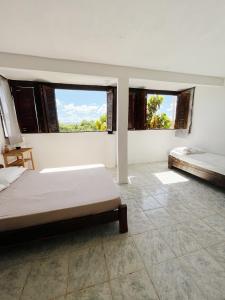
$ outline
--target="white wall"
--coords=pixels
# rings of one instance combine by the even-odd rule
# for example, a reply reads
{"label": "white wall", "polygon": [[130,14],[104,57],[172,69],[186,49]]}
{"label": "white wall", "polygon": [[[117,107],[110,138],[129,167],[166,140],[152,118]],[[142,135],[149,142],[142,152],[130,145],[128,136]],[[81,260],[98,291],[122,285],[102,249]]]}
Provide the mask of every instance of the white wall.
{"label": "white wall", "polygon": [[[130,131],[128,134],[128,162],[133,163],[159,161],[166,160],[169,150],[174,147],[184,145],[195,145],[203,148],[209,151],[225,155],[225,87],[196,87],[192,132],[186,139],[175,137],[175,132],[171,130]],[[34,149],[34,158],[38,168],[68,165],[72,165],[96,163],[102,163],[109,167],[115,166],[116,162],[116,134],[110,135],[106,133],[63,133],[41,134],[28,134],[24,136],[26,146],[32,146]],[[0,136],[0,143],[4,144],[4,138],[1,129]]]}
{"label": "white wall", "polygon": [[109,135],[103,132],[93,132],[89,133],[62,133],[40,134],[28,134],[24,136],[26,146],[31,146],[34,150],[34,158],[38,168],[52,167],[73,165],[88,164],[102,163],[109,167],[115,166],[115,156],[116,150],[115,139],[115,135]]}
{"label": "white wall", "polygon": [[211,152],[225,155],[225,87],[196,87],[194,107],[193,122],[192,134],[188,138],[188,143],[196,145],[202,147]]}
{"label": "white wall", "polygon": [[[102,163],[109,167],[114,167],[116,164],[116,134],[110,135],[106,133],[97,133],[63,133],[41,134],[30,134],[24,135],[25,145],[33,147],[35,161],[38,168],[72,165]],[[170,130],[155,130],[151,131],[130,131],[128,134],[128,160],[129,164],[143,162],[161,161],[167,159],[168,151],[173,147],[184,144],[185,140],[174,137],[174,131]]]}
{"label": "white wall", "polygon": [[144,130],[142,131],[130,131],[128,137],[128,160],[130,164],[134,163],[145,162],[151,162],[167,160],[169,151],[173,148],[186,144],[186,139],[180,138],[175,137],[175,130]]}

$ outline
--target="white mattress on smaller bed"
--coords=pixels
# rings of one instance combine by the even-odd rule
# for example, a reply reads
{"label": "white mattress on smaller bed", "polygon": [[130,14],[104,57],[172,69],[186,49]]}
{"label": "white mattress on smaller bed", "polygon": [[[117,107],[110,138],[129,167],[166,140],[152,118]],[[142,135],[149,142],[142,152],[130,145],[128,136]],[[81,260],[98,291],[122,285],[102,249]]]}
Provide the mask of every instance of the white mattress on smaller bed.
{"label": "white mattress on smaller bed", "polygon": [[170,155],[178,159],[183,161],[197,166],[220,174],[225,175],[225,156],[217,154],[210,153],[206,153],[188,154],[181,154],[175,153],[174,151],[170,153]]}
{"label": "white mattress on smaller bed", "polygon": [[102,166],[84,168],[77,168],[51,169],[41,173],[34,171],[27,170],[14,182],[6,189],[0,192],[0,231],[10,230],[67,219],[105,212],[118,208],[121,203],[119,192],[108,171]]}

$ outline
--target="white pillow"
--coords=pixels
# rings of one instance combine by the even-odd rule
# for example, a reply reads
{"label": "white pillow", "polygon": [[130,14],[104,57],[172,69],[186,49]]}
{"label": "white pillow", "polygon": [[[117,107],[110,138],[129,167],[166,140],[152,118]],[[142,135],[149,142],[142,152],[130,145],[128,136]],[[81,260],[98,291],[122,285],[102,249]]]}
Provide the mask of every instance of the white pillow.
{"label": "white pillow", "polygon": [[206,152],[201,149],[196,147],[190,147],[189,149],[189,153],[187,154],[199,154],[204,153]]}
{"label": "white pillow", "polygon": [[184,146],[186,147],[179,147],[175,148],[172,150],[171,150],[170,154],[186,155],[193,154],[197,154],[204,153],[204,151],[196,147],[188,147]]}
{"label": "white pillow", "polygon": [[170,153],[170,154],[174,154],[185,155],[189,154],[189,148],[187,147],[177,147],[173,149],[172,149]]}
{"label": "white pillow", "polygon": [[1,168],[0,171],[0,184],[4,184],[3,185],[9,184],[13,182],[18,178],[25,172],[26,168],[22,167],[10,167],[6,168]]}

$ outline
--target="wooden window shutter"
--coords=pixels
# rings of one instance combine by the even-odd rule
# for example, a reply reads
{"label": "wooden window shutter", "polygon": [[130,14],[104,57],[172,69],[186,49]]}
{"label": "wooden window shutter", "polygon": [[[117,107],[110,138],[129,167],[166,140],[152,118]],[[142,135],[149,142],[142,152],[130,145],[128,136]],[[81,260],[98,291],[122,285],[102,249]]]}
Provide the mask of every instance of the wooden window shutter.
{"label": "wooden window shutter", "polygon": [[14,86],[12,89],[12,94],[14,99],[17,117],[20,129],[22,133],[35,133],[39,132],[39,129],[37,113],[36,109],[35,96],[34,87],[24,86]]}
{"label": "wooden window shutter", "polygon": [[117,99],[117,89],[114,87],[109,87],[107,91],[107,129],[108,133],[111,133],[116,130],[116,117]]}
{"label": "wooden window shutter", "polygon": [[134,115],[135,111],[135,104],[136,94],[135,90],[131,89],[129,89],[129,102],[128,119],[128,129],[130,130],[135,129]]}
{"label": "wooden window shutter", "polygon": [[[17,81],[11,80],[9,82],[14,99],[16,110],[18,120],[20,128],[21,128],[21,132],[25,133],[44,132],[48,132],[48,128],[47,123],[45,111],[45,106],[42,100],[42,92],[40,89],[40,84],[36,82],[28,81]],[[29,124],[24,124],[28,119],[30,119]],[[27,106],[22,108],[22,116],[21,113],[21,106]],[[30,124],[31,122],[36,123],[31,126]]]}
{"label": "wooden window shutter", "polygon": [[42,91],[39,83],[34,82],[35,91],[35,95],[36,107],[38,119],[39,127],[39,132],[42,133],[47,133],[48,131],[48,126],[46,116],[45,108],[45,104],[42,98]]}
{"label": "wooden window shutter", "polygon": [[41,89],[42,101],[44,105],[45,109],[46,120],[47,122],[48,132],[59,132],[59,127],[57,113],[55,97],[55,93],[54,88],[53,88],[50,86],[41,84]]}
{"label": "wooden window shutter", "polygon": [[134,108],[134,125],[136,130],[142,130],[146,129],[146,104],[147,100],[146,99],[147,95],[147,91],[143,89],[137,89],[136,92],[136,96]]}
{"label": "wooden window shutter", "polygon": [[176,111],[176,115],[174,128],[177,129],[188,129],[188,132],[190,132],[191,128],[192,117],[192,113],[194,94],[194,88],[193,88],[179,92],[178,97]]}

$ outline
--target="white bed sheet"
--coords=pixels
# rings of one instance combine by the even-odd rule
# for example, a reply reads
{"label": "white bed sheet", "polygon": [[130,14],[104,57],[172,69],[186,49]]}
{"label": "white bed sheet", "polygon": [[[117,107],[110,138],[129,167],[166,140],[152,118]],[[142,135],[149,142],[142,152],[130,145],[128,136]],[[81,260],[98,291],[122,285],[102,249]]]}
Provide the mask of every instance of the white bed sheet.
{"label": "white bed sheet", "polygon": [[194,154],[182,155],[173,153],[169,155],[186,162],[203,168],[220,174],[225,175],[225,156],[217,154],[209,153],[204,153]]}
{"label": "white bed sheet", "polygon": [[42,173],[27,170],[24,174],[6,189],[0,192],[0,231],[10,230],[49,222],[76,217],[99,213],[117,208],[121,203],[119,192],[112,179],[111,174],[103,167],[97,167],[80,170],[71,170],[61,171],[56,169],[57,171]]}

